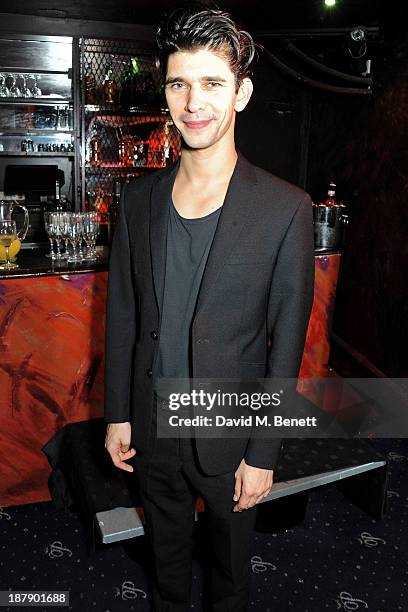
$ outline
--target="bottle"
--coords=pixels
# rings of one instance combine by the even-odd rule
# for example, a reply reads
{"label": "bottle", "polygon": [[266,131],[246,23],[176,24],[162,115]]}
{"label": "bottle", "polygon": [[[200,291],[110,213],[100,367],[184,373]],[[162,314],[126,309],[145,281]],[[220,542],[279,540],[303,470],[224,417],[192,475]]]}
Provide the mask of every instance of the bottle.
{"label": "bottle", "polygon": [[61,205],[64,212],[70,212],[71,210],[71,203],[66,196],[61,196],[60,199]]}
{"label": "bottle", "polygon": [[58,178],[56,178],[55,183],[55,190],[54,195],[50,195],[44,196],[45,200],[42,200],[44,205],[44,211],[49,212],[55,213],[64,212],[64,208],[61,199],[60,182]]}
{"label": "bottle", "polygon": [[174,160],[174,152],[172,147],[168,147],[165,151],[165,165],[170,165]]}
{"label": "bottle", "polygon": [[122,106],[132,106],[138,103],[137,94],[137,90],[139,85],[138,81],[139,77],[140,69],[139,61],[137,57],[131,57],[124,76],[123,85],[121,92],[120,101]]}
{"label": "bottle", "polygon": [[55,182],[55,194],[54,203],[53,207],[52,212],[64,212],[64,208],[62,203],[61,201],[60,182],[58,178],[57,178]]}
{"label": "bottle", "polygon": [[108,215],[109,207],[108,202],[109,194],[104,191],[104,189],[99,187],[96,191],[94,200],[93,205],[94,210],[98,213],[100,228],[96,243],[97,246],[106,245],[108,244]]}
{"label": "bottle", "polygon": [[135,150],[135,160],[134,165],[139,167],[143,167],[147,165],[147,158],[146,147],[148,146],[143,143],[138,144],[140,145],[136,145]]}
{"label": "bottle", "polygon": [[120,162],[122,166],[129,167],[134,166],[134,161],[135,147],[134,138],[129,134],[124,134],[123,130],[120,126],[119,129],[120,138],[119,145],[119,156]]}
{"label": "bottle", "polygon": [[95,75],[93,71],[92,61],[87,63],[85,68],[84,83],[84,98],[85,104],[93,105],[96,104],[96,80]]}
{"label": "bottle", "polygon": [[111,63],[109,64],[106,71],[105,78],[103,86],[104,94],[104,100],[106,105],[115,105],[117,102],[117,86],[116,82],[113,77],[113,72]]}
{"label": "bottle", "polygon": [[171,128],[174,123],[170,120],[165,122],[164,127],[163,147],[164,157],[162,161],[162,165],[165,166],[172,163],[173,159],[173,151],[171,145]]}
{"label": "bottle", "polygon": [[90,141],[90,158],[89,160],[91,165],[96,166],[100,166],[103,160],[102,145],[102,140],[100,135],[101,131],[99,122],[95,121],[94,126],[94,132],[92,137]]}
{"label": "bottle", "polygon": [[326,206],[333,206],[337,204],[336,195],[336,185],[337,184],[332,181],[329,183],[329,187],[327,193],[327,197],[323,204]]}
{"label": "bottle", "polygon": [[120,200],[121,196],[121,189],[122,185],[119,181],[115,181],[114,186],[114,191],[111,204],[110,203],[108,214],[108,240],[109,244],[111,244],[116,225],[117,220],[119,211]]}

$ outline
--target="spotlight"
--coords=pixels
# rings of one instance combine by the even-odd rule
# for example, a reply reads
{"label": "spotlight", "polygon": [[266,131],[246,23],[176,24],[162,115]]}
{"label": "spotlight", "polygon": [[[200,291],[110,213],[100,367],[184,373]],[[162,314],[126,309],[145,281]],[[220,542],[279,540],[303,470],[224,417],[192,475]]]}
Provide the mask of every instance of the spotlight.
{"label": "spotlight", "polygon": [[336,0],[324,0],[324,3],[326,7],[331,7],[335,6],[336,2]]}

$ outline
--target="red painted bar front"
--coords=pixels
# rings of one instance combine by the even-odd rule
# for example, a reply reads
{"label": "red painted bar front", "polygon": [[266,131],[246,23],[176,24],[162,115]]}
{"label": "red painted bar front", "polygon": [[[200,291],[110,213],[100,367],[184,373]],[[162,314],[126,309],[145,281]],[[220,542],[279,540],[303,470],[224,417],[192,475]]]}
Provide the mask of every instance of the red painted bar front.
{"label": "red painted bar front", "polygon": [[[103,378],[104,364],[105,308],[108,273],[104,270],[87,273],[20,278],[0,279],[0,463],[2,470],[0,481],[0,507],[50,500],[47,483],[51,468],[40,448],[64,425],[103,416]],[[329,332],[340,261],[340,254],[315,256],[315,297],[301,369],[301,376],[328,376]]]}

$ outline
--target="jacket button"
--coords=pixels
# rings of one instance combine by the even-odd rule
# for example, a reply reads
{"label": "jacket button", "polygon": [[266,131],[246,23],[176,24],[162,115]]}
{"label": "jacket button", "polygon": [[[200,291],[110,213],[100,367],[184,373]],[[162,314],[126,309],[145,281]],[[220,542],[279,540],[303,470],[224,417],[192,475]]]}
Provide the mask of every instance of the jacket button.
{"label": "jacket button", "polygon": [[152,377],[153,372],[152,371],[151,369],[147,369],[146,372],[146,373],[149,378]]}
{"label": "jacket button", "polygon": [[150,335],[152,339],[157,340],[158,338],[158,333],[154,330],[150,332]]}

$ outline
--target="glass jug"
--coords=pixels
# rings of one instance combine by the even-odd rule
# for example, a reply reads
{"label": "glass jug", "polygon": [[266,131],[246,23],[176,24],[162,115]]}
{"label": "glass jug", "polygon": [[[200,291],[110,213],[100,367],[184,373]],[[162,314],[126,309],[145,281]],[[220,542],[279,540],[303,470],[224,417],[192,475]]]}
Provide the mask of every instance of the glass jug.
{"label": "glass jug", "polygon": [[[20,203],[22,196],[11,195],[7,195],[0,191],[0,220],[12,220],[12,216],[13,210],[19,208],[23,210],[24,214],[24,220],[23,225],[17,232],[17,239],[13,241],[9,248],[10,261],[14,262],[18,253],[20,250],[22,241],[25,237],[29,228],[29,215],[26,207]],[[0,245],[0,262],[6,262],[6,248]]]}

